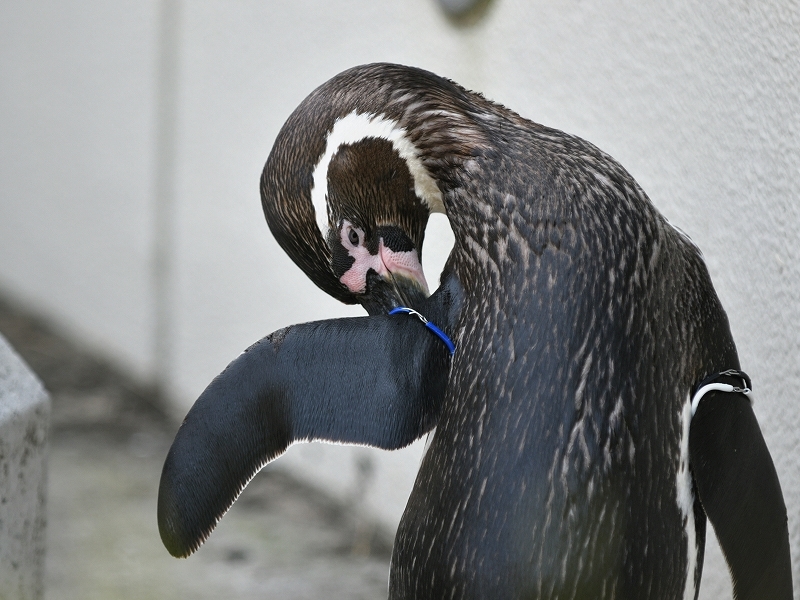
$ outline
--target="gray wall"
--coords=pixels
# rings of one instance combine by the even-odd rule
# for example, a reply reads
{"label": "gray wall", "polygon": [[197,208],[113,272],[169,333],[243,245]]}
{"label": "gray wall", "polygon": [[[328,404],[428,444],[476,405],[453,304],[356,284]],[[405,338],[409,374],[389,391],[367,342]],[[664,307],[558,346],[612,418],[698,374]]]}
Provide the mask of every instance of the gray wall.
{"label": "gray wall", "polygon": [[[260,170],[283,120],[310,90],[337,72],[355,64],[384,60],[422,66],[471,87],[533,119],[585,137],[618,158],[638,180],[661,211],[699,243],[730,319],[743,363],[756,385],[756,410],[782,480],[790,516],[796,585],[800,585],[800,480],[796,450],[800,439],[800,334],[800,6],[795,2],[728,3],[679,0],[673,3],[496,1],[483,23],[466,30],[448,24],[432,0],[255,2],[105,2],[85,0],[44,3],[1,2],[0,16],[0,287],[146,378],[157,378],[170,390],[176,413],[183,413],[211,378],[252,341],[288,323],[355,313],[315,289],[278,249],[262,220],[257,187]],[[367,507],[390,524],[398,520],[418,462],[419,446],[392,454],[357,448],[307,445],[292,447],[284,462],[344,498],[364,494]],[[703,587],[703,597],[717,597],[727,585],[719,555],[713,553]],[[367,457],[377,468],[365,485],[354,463]]]}
{"label": "gray wall", "polygon": [[0,597],[4,600],[41,600],[44,595],[44,564],[45,554],[48,436],[50,417],[50,398],[35,375],[0,334]]}

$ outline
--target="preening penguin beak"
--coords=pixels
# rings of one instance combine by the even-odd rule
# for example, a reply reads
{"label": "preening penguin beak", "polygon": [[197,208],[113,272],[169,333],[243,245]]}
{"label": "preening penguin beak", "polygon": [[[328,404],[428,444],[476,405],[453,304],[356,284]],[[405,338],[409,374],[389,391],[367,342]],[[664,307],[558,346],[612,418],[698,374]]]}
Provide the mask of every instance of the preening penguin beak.
{"label": "preening penguin beak", "polygon": [[378,255],[386,272],[379,274],[386,279],[390,279],[396,287],[401,288],[413,287],[422,292],[425,297],[429,297],[429,289],[416,248],[409,251],[393,251],[380,240]]}
{"label": "preening penguin beak", "polygon": [[[404,251],[394,251],[387,247],[381,239],[377,255],[371,257],[364,281],[366,285],[360,301],[369,314],[384,314],[399,306],[416,307],[430,295],[428,285],[416,250]],[[346,273],[341,280],[345,284]]]}
{"label": "preening penguin beak", "polygon": [[364,231],[348,221],[343,221],[339,232],[331,237],[331,247],[333,258],[332,268],[339,281],[353,293],[369,314],[383,314],[399,306],[415,307],[429,296],[429,289],[422,267],[419,252],[409,238],[396,227],[381,227],[369,241],[365,238]]}
{"label": "preening penguin beak", "polygon": [[387,312],[399,306],[412,307],[418,306],[423,301],[430,296],[429,289],[419,261],[417,261],[415,269],[399,269],[389,272],[387,276],[384,276],[384,280],[388,282],[393,292],[393,300],[383,303],[381,312]]}
{"label": "preening penguin beak", "polygon": [[429,295],[427,286],[423,278],[421,282],[417,279],[401,274],[390,274],[385,278],[371,270],[367,276],[367,292],[359,296],[359,301],[370,315],[386,314],[394,308],[401,306],[412,308],[420,306]]}

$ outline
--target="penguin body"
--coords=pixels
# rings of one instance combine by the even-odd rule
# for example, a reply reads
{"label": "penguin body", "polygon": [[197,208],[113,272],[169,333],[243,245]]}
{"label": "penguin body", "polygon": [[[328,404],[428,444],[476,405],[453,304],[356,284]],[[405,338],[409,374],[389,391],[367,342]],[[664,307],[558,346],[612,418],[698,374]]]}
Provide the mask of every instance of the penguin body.
{"label": "penguin body", "polygon": [[[669,599],[696,598],[701,574],[707,513],[722,532],[739,529],[726,504],[739,502],[715,493],[732,458],[691,429],[691,390],[709,374],[740,366],[728,324],[697,247],[660,215],[635,181],[615,160],[583,140],[534,123],[428,72],[395,65],[369,65],[344,72],[313,92],[290,117],[276,141],[262,177],[262,202],[271,231],[286,251],[320,288],[346,302],[360,302],[393,338],[406,324],[403,316],[380,316],[398,304],[433,313],[458,347],[448,365],[434,339],[418,338],[441,354],[412,372],[403,353],[385,354],[387,372],[398,371],[397,382],[419,378],[439,383],[424,394],[402,385],[389,392],[396,415],[429,411],[400,437],[405,444],[436,426],[398,530],[391,565],[389,598],[644,598]],[[764,472],[770,492],[747,497],[773,527],[751,527],[748,540],[721,541],[727,557],[743,543],[758,548],[778,548],[752,578],[746,558],[733,574],[739,597],[764,597],[761,572],[775,573],[772,598],[791,597],[785,510],[772,463],[749,405],[734,420],[742,440],[759,458],[735,476]],[[333,404],[355,421],[282,438],[283,447],[298,437],[397,447],[396,426],[383,422],[379,439],[369,435],[368,412],[351,411],[353,397],[334,394]],[[421,267],[425,223],[430,212],[446,212],[456,239],[438,292],[429,298]],[[224,487],[235,492],[186,518],[195,523],[226,510],[256,467],[279,453],[262,440],[245,476],[238,472]],[[177,523],[185,490],[173,491],[188,458],[167,459],[159,507]],[[216,433],[189,426],[175,456]],[[246,406],[264,403],[263,381],[246,394],[231,394]],[[336,381],[351,371],[330,368],[325,376]],[[697,483],[692,463],[703,463],[704,481]],[[366,351],[371,334],[355,327]],[[229,472],[235,456],[211,471]],[[375,364],[373,352],[363,353],[363,367]],[[715,419],[703,416],[703,425],[713,433]],[[209,485],[195,474],[188,486]],[[290,400],[266,400],[285,408]]]}

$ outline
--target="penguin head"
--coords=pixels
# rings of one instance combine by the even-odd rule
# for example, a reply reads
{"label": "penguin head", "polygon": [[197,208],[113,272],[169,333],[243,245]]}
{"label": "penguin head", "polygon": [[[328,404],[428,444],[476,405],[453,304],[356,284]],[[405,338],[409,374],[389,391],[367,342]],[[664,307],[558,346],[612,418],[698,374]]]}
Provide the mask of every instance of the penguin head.
{"label": "penguin head", "polygon": [[334,275],[370,313],[385,312],[399,305],[414,306],[428,296],[429,291],[422,268],[422,247],[429,214],[428,209],[415,193],[413,178],[406,162],[385,138],[368,137],[352,143],[340,145],[332,156],[327,169],[327,193],[326,210],[328,218],[326,241],[331,254],[331,269]]}
{"label": "penguin head", "polygon": [[405,130],[384,116],[354,111],[318,122],[319,115],[305,110],[302,122],[293,115],[284,127],[266,164],[262,178],[262,200],[267,221],[277,240],[288,254],[320,288],[345,303],[361,303],[370,315],[384,313],[398,306],[416,307],[430,294],[422,268],[422,250],[428,218],[432,211],[444,212],[439,189],[418,158],[418,153],[406,136]]}
{"label": "penguin head", "polygon": [[389,64],[373,64],[354,68],[337,75],[310,94],[290,116],[277,136],[261,178],[262,205],[269,226],[278,243],[315,284],[332,296],[348,304],[361,303],[371,315],[403,305],[412,308],[428,295],[428,286],[422,271],[422,248],[429,215],[435,212],[447,214],[442,195],[476,174],[474,158],[492,151],[485,128],[503,117],[496,106],[449,81],[419,69]]}

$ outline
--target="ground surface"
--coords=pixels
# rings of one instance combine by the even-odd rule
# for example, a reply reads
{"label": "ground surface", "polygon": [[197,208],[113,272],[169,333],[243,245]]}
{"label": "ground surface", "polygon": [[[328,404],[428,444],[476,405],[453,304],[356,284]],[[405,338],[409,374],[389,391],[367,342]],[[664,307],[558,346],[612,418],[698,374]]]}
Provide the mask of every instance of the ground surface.
{"label": "ground surface", "polygon": [[53,397],[53,423],[50,446],[46,579],[46,600],[191,599],[371,599],[386,598],[390,545],[385,534],[363,535],[376,530],[340,505],[276,469],[268,468],[254,479],[208,541],[195,555],[185,560],[171,558],[161,544],[156,525],[156,498],[161,466],[178,425],[165,416],[154,392],[138,386],[114,367],[57,334],[41,322],[0,299],[0,330],[40,377]]}

